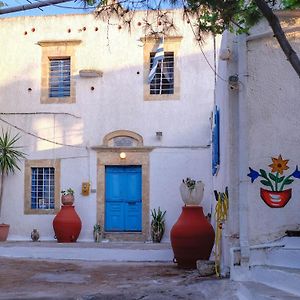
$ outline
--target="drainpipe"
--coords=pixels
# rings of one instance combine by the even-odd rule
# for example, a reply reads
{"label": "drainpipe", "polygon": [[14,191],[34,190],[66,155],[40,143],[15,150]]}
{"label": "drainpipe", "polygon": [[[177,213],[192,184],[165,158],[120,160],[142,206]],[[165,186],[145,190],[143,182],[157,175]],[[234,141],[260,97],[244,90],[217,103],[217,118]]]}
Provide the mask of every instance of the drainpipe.
{"label": "drainpipe", "polygon": [[246,90],[247,85],[246,80],[248,75],[247,70],[247,55],[246,34],[238,35],[238,71],[239,81],[238,104],[238,111],[239,115],[238,120],[238,148],[239,152],[238,156],[239,172],[239,187],[238,191],[239,215],[239,229],[241,256],[241,266],[244,267],[249,268],[249,263],[250,253],[248,233],[248,179],[247,179],[249,155],[248,153],[249,147],[248,148],[249,138],[248,129],[249,125],[248,118]]}

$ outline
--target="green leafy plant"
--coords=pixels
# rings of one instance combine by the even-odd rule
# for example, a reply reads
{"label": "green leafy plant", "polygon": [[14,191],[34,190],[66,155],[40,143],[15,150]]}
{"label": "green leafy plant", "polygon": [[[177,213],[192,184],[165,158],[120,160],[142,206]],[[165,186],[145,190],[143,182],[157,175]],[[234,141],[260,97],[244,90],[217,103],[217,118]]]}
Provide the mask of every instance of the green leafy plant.
{"label": "green leafy plant", "polygon": [[199,181],[197,181],[192,179],[188,177],[187,177],[185,181],[183,178],[183,182],[189,189],[191,191],[194,189],[197,182],[201,182]]}
{"label": "green leafy plant", "polygon": [[151,214],[152,218],[151,223],[151,235],[153,242],[160,242],[164,233],[165,229],[165,217],[166,211],[162,211],[159,206],[157,210],[155,209],[151,210]]}
{"label": "green leafy plant", "polygon": [[9,131],[2,130],[2,133],[0,137],[0,178],[1,182],[0,195],[0,212],[1,214],[2,201],[3,191],[4,177],[12,173],[14,174],[16,170],[20,170],[18,164],[22,158],[25,158],[25,153],[19,150],[22,147],[16,146],[17,141],[21,138],[18,134],[12,137]]}
{"label": "green leafy plant", "polygon": [[63,190],[62,189],[61,194],[65,196],[68,195],[72,195],[73,196],[74,194],[74,190],[71,188],[66,189],[68,190]]}

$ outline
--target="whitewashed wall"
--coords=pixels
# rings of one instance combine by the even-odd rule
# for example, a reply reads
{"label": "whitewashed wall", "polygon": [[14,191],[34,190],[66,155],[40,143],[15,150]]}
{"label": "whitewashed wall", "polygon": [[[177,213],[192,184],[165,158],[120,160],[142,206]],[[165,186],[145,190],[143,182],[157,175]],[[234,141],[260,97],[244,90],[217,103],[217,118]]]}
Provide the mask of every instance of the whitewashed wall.
{"label": "whitewashed wall", "polygon": [[[181,211],[181,205],[178,187],[182,179],[188,176],[203,180],[207,186],[204,203],[205,213],[210,212],[211,190],[211,169],[210,148],[201,148],[210,144],[210,124],[209,119],[213,104],[213,94],[214,84],[213,73],[200,51],[189,25],[182,20],[180,10],[175,13],[177,31],[174,35],[184,36],[179,51],[178,63],[180,70],[180,79],[181,99],[172,101],[143,101],[143,46],[139,40],[143,37],[142,27],[135,26],[141,20],[143,12],[137,15],[130,35],[126,29],[119,30],[116,26],[107,27],[107,24],[91,15],[77,15],[9,18],[0,20],[0,108],[1,112],[33,113],[37,112],[66,113],[70,115],[0,115],[1,118],[29,132],[61,143],[73,145],[77,147],[64,147],[52,144],[23,133],[20,142],[29,159],[61,159],[61,188],[73,187],[76,195],[76,208],[84,224],[79,240],[92,240],[92,227],[96,221],[96,192],[87,197],[80,196],[81,182],[91,180],[92,189],[96,189],[96,156],[94,151],[85,149],[90,146],[101,145],[103,137],[108,133],[120,129],[132,130],[143,136],[145,146],[174,147],[155,149],[150,156],[150,207],[154,208],[160,206],[167,210],[167,229],[165,240],[169,239],[169,231]],[[80,78],[76,73],[76,104],[40,104],[41,66],[41,47],[36,43],[43,40],[83,40],[76,48],[77,65],[78,69],[99,69],[103,71],[103,78]],[[54,216],[36,215],[24,215],[24,166],[22,163],[20,172],[7,178],[4,193],[4,203],[0,222],[10,223],[11,227],[9,239],[28,239],[33,228],[38,228],[44,240],[53,238],[52,220]],[[213,40],[208,36],[203,48],[209,61],[213,64]],[[163,131],[163,138],[159,141],[155,136],[155,131]],[[9,126],[0,121],[1,128]],[[20,130],[12,128],[14,134]],[[192,150],[191,146],[201,146]],[[97,26],[99,31],[93,30]]]}
{"label": "whitewashed wall", "polygon": [[[288,62],[277,42],[272,36],[265,38],[259,38],[248,41],[248,75],[247,102],[249,117],[249,166],[256,170],[260,168],[270,171],[268,165],[272,163],[271,157],[277,157],[280,153],[284,159],[288,159],[289,170],[285,171],[283,175],[289,175],[295,170],[295,166],[300,164],[300,154],[299,149],[300,139],[299,130],[300,122],[298,114],[300,110],[300,83],[299,78]],[[273,209],[264,204],[259,194],[259,188],[262,186],[257,179],[254,184],[249,184],[248,193],[249,221],[249,238],[255,243],[273,239],[284,234],[286,229],[295,229],[299,225],[300,193],[300,180],[296,179],[290,186],[293,190],[293,196],[287,205],[283,208]],[[300,57],[300,34],[299,29],[300,15],[298,12],[298,18],[288,20],[282,15],[281,20],[284,28],[299,26],[297,30],[287,34],[288,39],[296,52]],[[253,30],[252,35],[269,31],[268,25],[263,22]]]}
{"label": "whitewashed wall", "polygon": [[[289,170],[285,171],[283,175],[290,175],[300,163],[299,145],[300,141],[299,130],[300,122],[297,114],[300,109],[300,84],[298,76],[287,61],[283,53],[266,22],[263,21],[253,29],[247,39],[245,61],[242,61],[241,54],[238,49],[241,44],[241,39],[228,33],[223,35],[220,47],[220,54],[229,48],[231,55],[225,60],[219,60],[218,69],[219,77],[216,88],[216,103],[220,109],[220,141],[221,145],[220,156],[220,168],[218,174],[213,179],[213,189],[224,191],[225,186],[229,186],[229,218],[224,226],[223,237],[223,271],[230,266],[229,248],[233,246],[240,246],[241,238],[243,243],[251,245],[271,241],[285,234],[285,230],[299,228],[300,188],[300,182],[298,178],[292,183],[293,195],[288,204],[283,208],[274,209],[267,206],[260,197],[260,187],[263,187],[259,178],[253,183],[246,175],[249,171],[248,165],[259,172],[260,167],[270,173],[271,156],[277,158],[280,153],[284,159],[288,159]],[[286,12],[279,14],[283,27],[290,31],[287,36],[298,56],[300,55],[299,12]],[[229,76],[237,74],[239,78],[239,89],[230,89],[228,82]],[[241,115],[241,106],[245,108],[245,120]],[[244,62],[246,67],[242,73],[239,68]],[[241,155],[241,150],[246,147],[247,152]],[[240,125],[246,120],[246,128]]]}

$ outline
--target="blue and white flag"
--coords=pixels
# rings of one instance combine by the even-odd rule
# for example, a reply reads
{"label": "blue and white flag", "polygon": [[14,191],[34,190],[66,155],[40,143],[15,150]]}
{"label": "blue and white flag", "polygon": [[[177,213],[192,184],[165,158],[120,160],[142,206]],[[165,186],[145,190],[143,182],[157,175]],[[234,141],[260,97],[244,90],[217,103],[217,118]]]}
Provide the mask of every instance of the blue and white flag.
{"label": "blue and white flag", "polygon": [[154,57],[153,60],[152,67],[148,76],[148,83],[151,83],[156,73],[156,71],[158,64],[160,61],[162,62],[164,58],[163,37],[160,41]]}

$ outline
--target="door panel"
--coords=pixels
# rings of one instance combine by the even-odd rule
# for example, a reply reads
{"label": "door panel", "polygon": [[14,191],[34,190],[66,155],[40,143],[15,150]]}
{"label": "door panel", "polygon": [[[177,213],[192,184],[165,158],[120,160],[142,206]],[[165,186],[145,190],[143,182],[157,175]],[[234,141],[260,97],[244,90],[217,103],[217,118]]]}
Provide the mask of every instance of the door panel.
{"label": "door panel", "polygon": [[142,195],[141,166],[106,166],[105,187],[106,187],[105,196],[105,231],[141,231],[142,227]]}
{"label": "door panel", "polygon": [[105,217],[106,222],[105,226],[107,230],[112,231],[122,231],[124,227],[124,207],[122,202],[107,202],[106,205],[106,212],[109,212],[109,217]]}
{"label": "door panel", "polygon": [[125,204],[125,212],[126,216],[125,221],[125,230],[130,231],[140,231],[141,229],[141,203],[139,202],[130,202]]}

